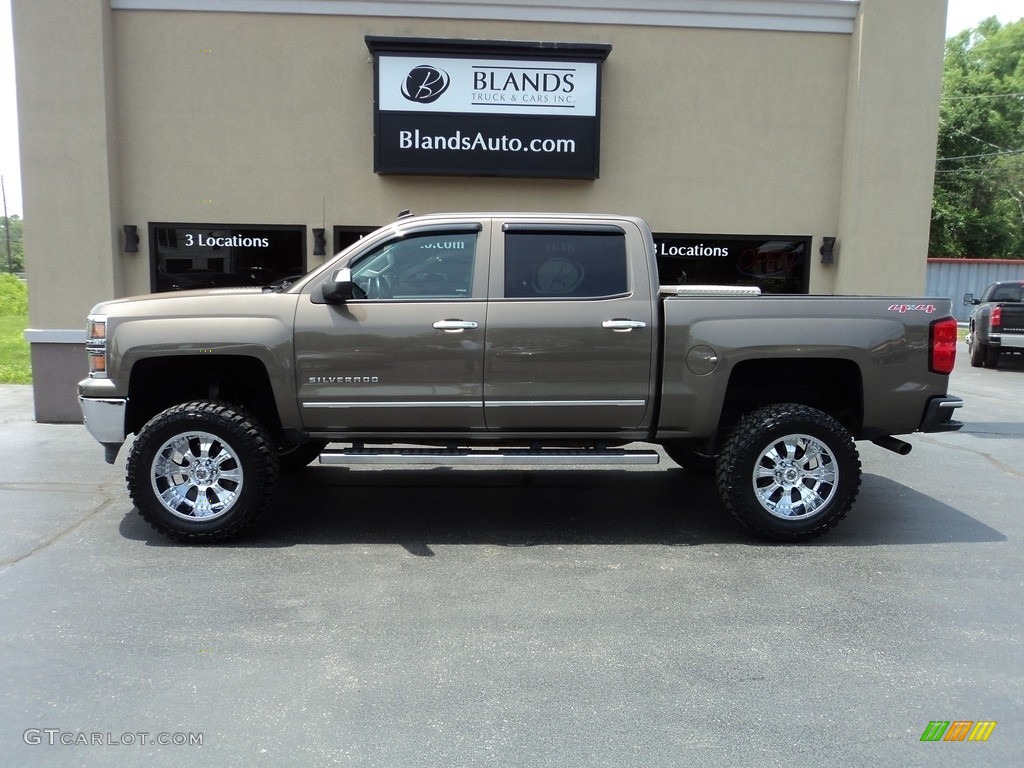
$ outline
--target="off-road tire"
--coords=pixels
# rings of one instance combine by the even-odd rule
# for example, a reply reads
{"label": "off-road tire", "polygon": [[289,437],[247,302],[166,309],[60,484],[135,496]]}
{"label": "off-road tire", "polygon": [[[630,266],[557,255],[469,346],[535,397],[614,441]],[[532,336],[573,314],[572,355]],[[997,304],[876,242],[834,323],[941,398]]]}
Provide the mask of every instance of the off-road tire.
{"label": "off-road tire", "polygon": [[858,453],[850,433],[830,415],[810,407],[797,404],[774,404],[746,414],[732,430],[719,453],[716,469],[716,483],[723,502],[730,513],[742,524],[761,537],[777,541],[800,542],[819,536],[835,527],[847,514],[858,494],[861,478],[861,467]]}
{"label": "off-road tire", "polygon": [[987,347],[974,340],[969,346],[969,358],[970,366],[977,368],[984,367],[987,353]]}
{"label": "off-road tire", "polygon": [[127,462],[127,483],[131,498],[142,517],[155,529],[169,538],[188,543],[214,542],[235,536],[268,507],[279,472],[278,456],[264,427],[244,410],[223,403],[196,401],[174,406],[156,415],[141,429],[133,444]]}
{"label": "off-road tire", "polygon": [[1001,348],[991,345],[985,346],[984,355],[984,367],[994,369],[998,367],[1001,355]]}

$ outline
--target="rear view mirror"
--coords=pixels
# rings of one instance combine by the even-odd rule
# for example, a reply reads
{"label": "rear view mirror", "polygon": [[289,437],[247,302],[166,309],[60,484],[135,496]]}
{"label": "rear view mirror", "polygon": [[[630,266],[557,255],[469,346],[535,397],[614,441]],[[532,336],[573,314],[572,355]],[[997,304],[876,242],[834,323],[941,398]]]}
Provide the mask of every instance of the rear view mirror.
{"label": "rear view mirror", "polygon": [[353,282],[351,269],[346,267],[337,270],[329,281],[322,284],[321,292],[325,302],[330,303],[342,303],[350,299],[366,298],[366,292]]}
{"label": "rear view mirror", "polygon": [[975,305],[980,302],[974,298],[973,293],[966,293],[963,297],[963,304],[966,306]]}

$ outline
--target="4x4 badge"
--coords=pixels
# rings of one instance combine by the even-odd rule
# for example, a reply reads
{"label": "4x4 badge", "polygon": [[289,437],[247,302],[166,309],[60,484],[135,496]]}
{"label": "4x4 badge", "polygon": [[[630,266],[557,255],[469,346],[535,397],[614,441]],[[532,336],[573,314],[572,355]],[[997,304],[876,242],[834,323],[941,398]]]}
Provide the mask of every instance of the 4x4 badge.
{"label": "4x4 badge", "polygon": [[923,312],[930,315],[938,310],[933,304],[894,304],[888,307],[888,311],[903,314],[910,312]]}

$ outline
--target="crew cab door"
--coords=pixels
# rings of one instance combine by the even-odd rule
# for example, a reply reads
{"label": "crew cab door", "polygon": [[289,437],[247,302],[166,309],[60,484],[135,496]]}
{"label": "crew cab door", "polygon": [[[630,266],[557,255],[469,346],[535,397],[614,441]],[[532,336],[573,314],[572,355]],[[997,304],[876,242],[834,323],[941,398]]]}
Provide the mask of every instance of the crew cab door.
{"label": "crew cab door", "polygon": [[650,419],[655,331],[653,281],[648,271],[643,233],[631,222],[553,223],[511,220],[494,225],[484,386],[485,416],[488,430],[576,433],[638,429]]}
{"label": "crew cab door", "polygon": [[312,282],[299,302],[295,326],[295,350],[298,402],[305,427],[311,431],[407,432],[428,433],[435,431],[483,429],[482,393],[489,223],[477,221],[454,224],[428,225],[396,232],[351,258],[347,263],[360,297],[329,304],[320,290],[324,281]]}

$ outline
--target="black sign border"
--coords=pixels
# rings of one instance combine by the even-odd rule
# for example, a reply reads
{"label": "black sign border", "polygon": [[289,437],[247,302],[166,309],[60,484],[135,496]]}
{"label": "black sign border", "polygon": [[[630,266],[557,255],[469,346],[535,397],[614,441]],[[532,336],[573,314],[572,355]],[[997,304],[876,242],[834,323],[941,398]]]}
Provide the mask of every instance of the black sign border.
{"label": "black sign border", "polygon": [[[593,180],[599,178],[601,133],[602,64],[613,49],[610,44],[590,43],[472,40],[462,39],[394,37],[367,35],[364,40],[373,58],[374,96],[374,172],[381,175],[446,176],[519,178],[550,178],[580,180]],[[584,172],[567,174],[554,168],[549,173],[511,169],[484,172],[477,168],[464,168],[440,164],[431,170],[420,168],[402,169],[384,161],[381,147],[379,54],[408,57],[423,56],[473,59],[478,58],[513,60],[535,59],[597,64],[595,113],[592,119],[594,128],[593,165]]]}

